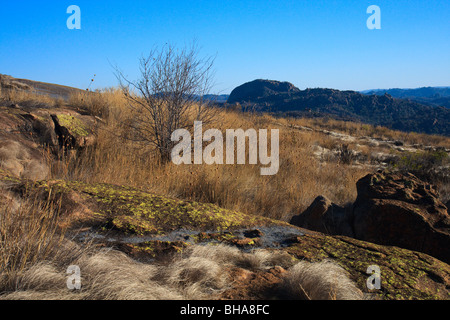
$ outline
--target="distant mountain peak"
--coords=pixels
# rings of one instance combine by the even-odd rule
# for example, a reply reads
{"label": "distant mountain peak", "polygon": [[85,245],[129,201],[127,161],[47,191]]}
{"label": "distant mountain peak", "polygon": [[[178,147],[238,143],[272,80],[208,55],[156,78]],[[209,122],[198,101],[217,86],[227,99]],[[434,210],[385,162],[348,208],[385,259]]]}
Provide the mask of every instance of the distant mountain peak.
{"label": "distant mountain peak", "polygon": [[272,80],[262,79],[258,79],[246,83],[238,87],[232,91],[228,100],[228,103],[233,103],[249,101],[253,101],[275,95],[290,95],[301,91],[291,83]]}

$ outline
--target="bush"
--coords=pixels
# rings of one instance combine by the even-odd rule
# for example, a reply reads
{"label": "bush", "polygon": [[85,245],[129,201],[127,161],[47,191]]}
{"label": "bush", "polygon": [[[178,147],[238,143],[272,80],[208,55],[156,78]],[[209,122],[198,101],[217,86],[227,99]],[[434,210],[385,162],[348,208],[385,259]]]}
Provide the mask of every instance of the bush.
{"label": "bush", "polygon": [[345,164],[349,165],[349,164],[353,163],[355,157],[354,154],[353,150],[350,148],[348,144],[340,144],[338,148],[338,156],[339,162]]}
{"label": "bush", "polygon": [[449,163],[449,157],[446,151],[442,150],[435,151],[425,151],[413,153],[409,153],[399,158],[396,162],[392,164],[393,168],[398,170],[403,173],[411,173],[423,180],[433,183],[439,180],[443,180],[448,179],[445,167],[443,167]]}
{"label": "bush", "polygon": [[71,95],[68,102],[70,105],[81,110],[85,111],[94,116],[97,116],[103,118],[107,117],[109,108],[107,99],[104,98],[106,97],[99,92],[91,92],[87,91],[85,92],[77,92]]}

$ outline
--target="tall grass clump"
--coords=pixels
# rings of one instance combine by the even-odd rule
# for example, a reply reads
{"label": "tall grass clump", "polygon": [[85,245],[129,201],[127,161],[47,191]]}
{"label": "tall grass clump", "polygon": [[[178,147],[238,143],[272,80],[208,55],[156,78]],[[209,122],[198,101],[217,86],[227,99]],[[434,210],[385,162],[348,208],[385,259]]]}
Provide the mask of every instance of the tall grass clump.
{"label": "tall grass clump", "polygon": [[116,110],[127,103],[124,95],[119,92],[119,89],[113,88],[106,88],[106,89],[94,91],[78,91],[73,93],[69,96],[68,103],[71,106],[81,111],[87,112],[88,114],[99,117],[103,119],[109,118],[110,112],[118,111]]}
{"label": "tall grass clump", "polygon": [[325,261],[318,263],[300,262],[290,269],[289,273],[284,279],[280,286],[285,299],[300,300],[361,300],[365,299],[363,292],[357,288],[353,282],[349,279],[348,274],[345,270],[333,262],[329,261]]}
{"label": "tall grass clump", "polygon": [[0,205],[0,292],[3,293],[16,290],[17,280],[27,270],[31,267],[47,261],[58,261],[62,262],[67,260],[65,246],[64,232],[59,225],[59,215],[60,207],[55,202],[25,199],[13,206],[12,200],[3,201]]}
{"label": "tall grass clump", "polygon": [[57,223],[58,217],[57,209],[53,204],[47,203],[23,203],[15,210],[4,203],[0,208],[0,231],[1,239],[0,256],[0,270],[10,272],[23,270],[27,265],[46,258],[51,255],[60,242],[62,237],[58,231],[58,227]]}

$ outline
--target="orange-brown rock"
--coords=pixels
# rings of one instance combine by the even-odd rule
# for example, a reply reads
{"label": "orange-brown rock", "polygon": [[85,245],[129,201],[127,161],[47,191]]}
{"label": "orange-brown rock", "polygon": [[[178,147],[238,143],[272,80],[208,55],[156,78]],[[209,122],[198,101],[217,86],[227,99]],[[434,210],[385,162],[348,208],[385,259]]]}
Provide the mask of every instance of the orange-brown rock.
{"label": "orange-brown rock", "polygon": [[382,172],[368,175],[357,182],[358,196],[353,208],[353,228],[356,238],[362,240],[384,245],[391,245],[426,253],[448,263],[450,262],[450,217],[445,206],[439,199],[437,192],[434,187],[420,180],[412,174],[405,175]]}

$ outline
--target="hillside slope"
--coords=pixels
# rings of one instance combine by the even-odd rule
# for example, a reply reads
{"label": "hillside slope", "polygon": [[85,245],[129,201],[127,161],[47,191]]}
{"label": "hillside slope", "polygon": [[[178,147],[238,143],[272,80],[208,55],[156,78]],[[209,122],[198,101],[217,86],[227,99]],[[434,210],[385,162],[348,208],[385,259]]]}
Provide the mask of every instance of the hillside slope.
{"label": "hillside slope", "polygon": [[37,81],[26,79],[20,79],[7,75],[0,74],[0,85],[2,88],[9,89],[24,90],[34,92],[38,94],[44,95],[48,95],[54,98],[62,98],[66,100],[70,97],[70,95],[75,93],[84,92],[84,90],[67,86]]}

